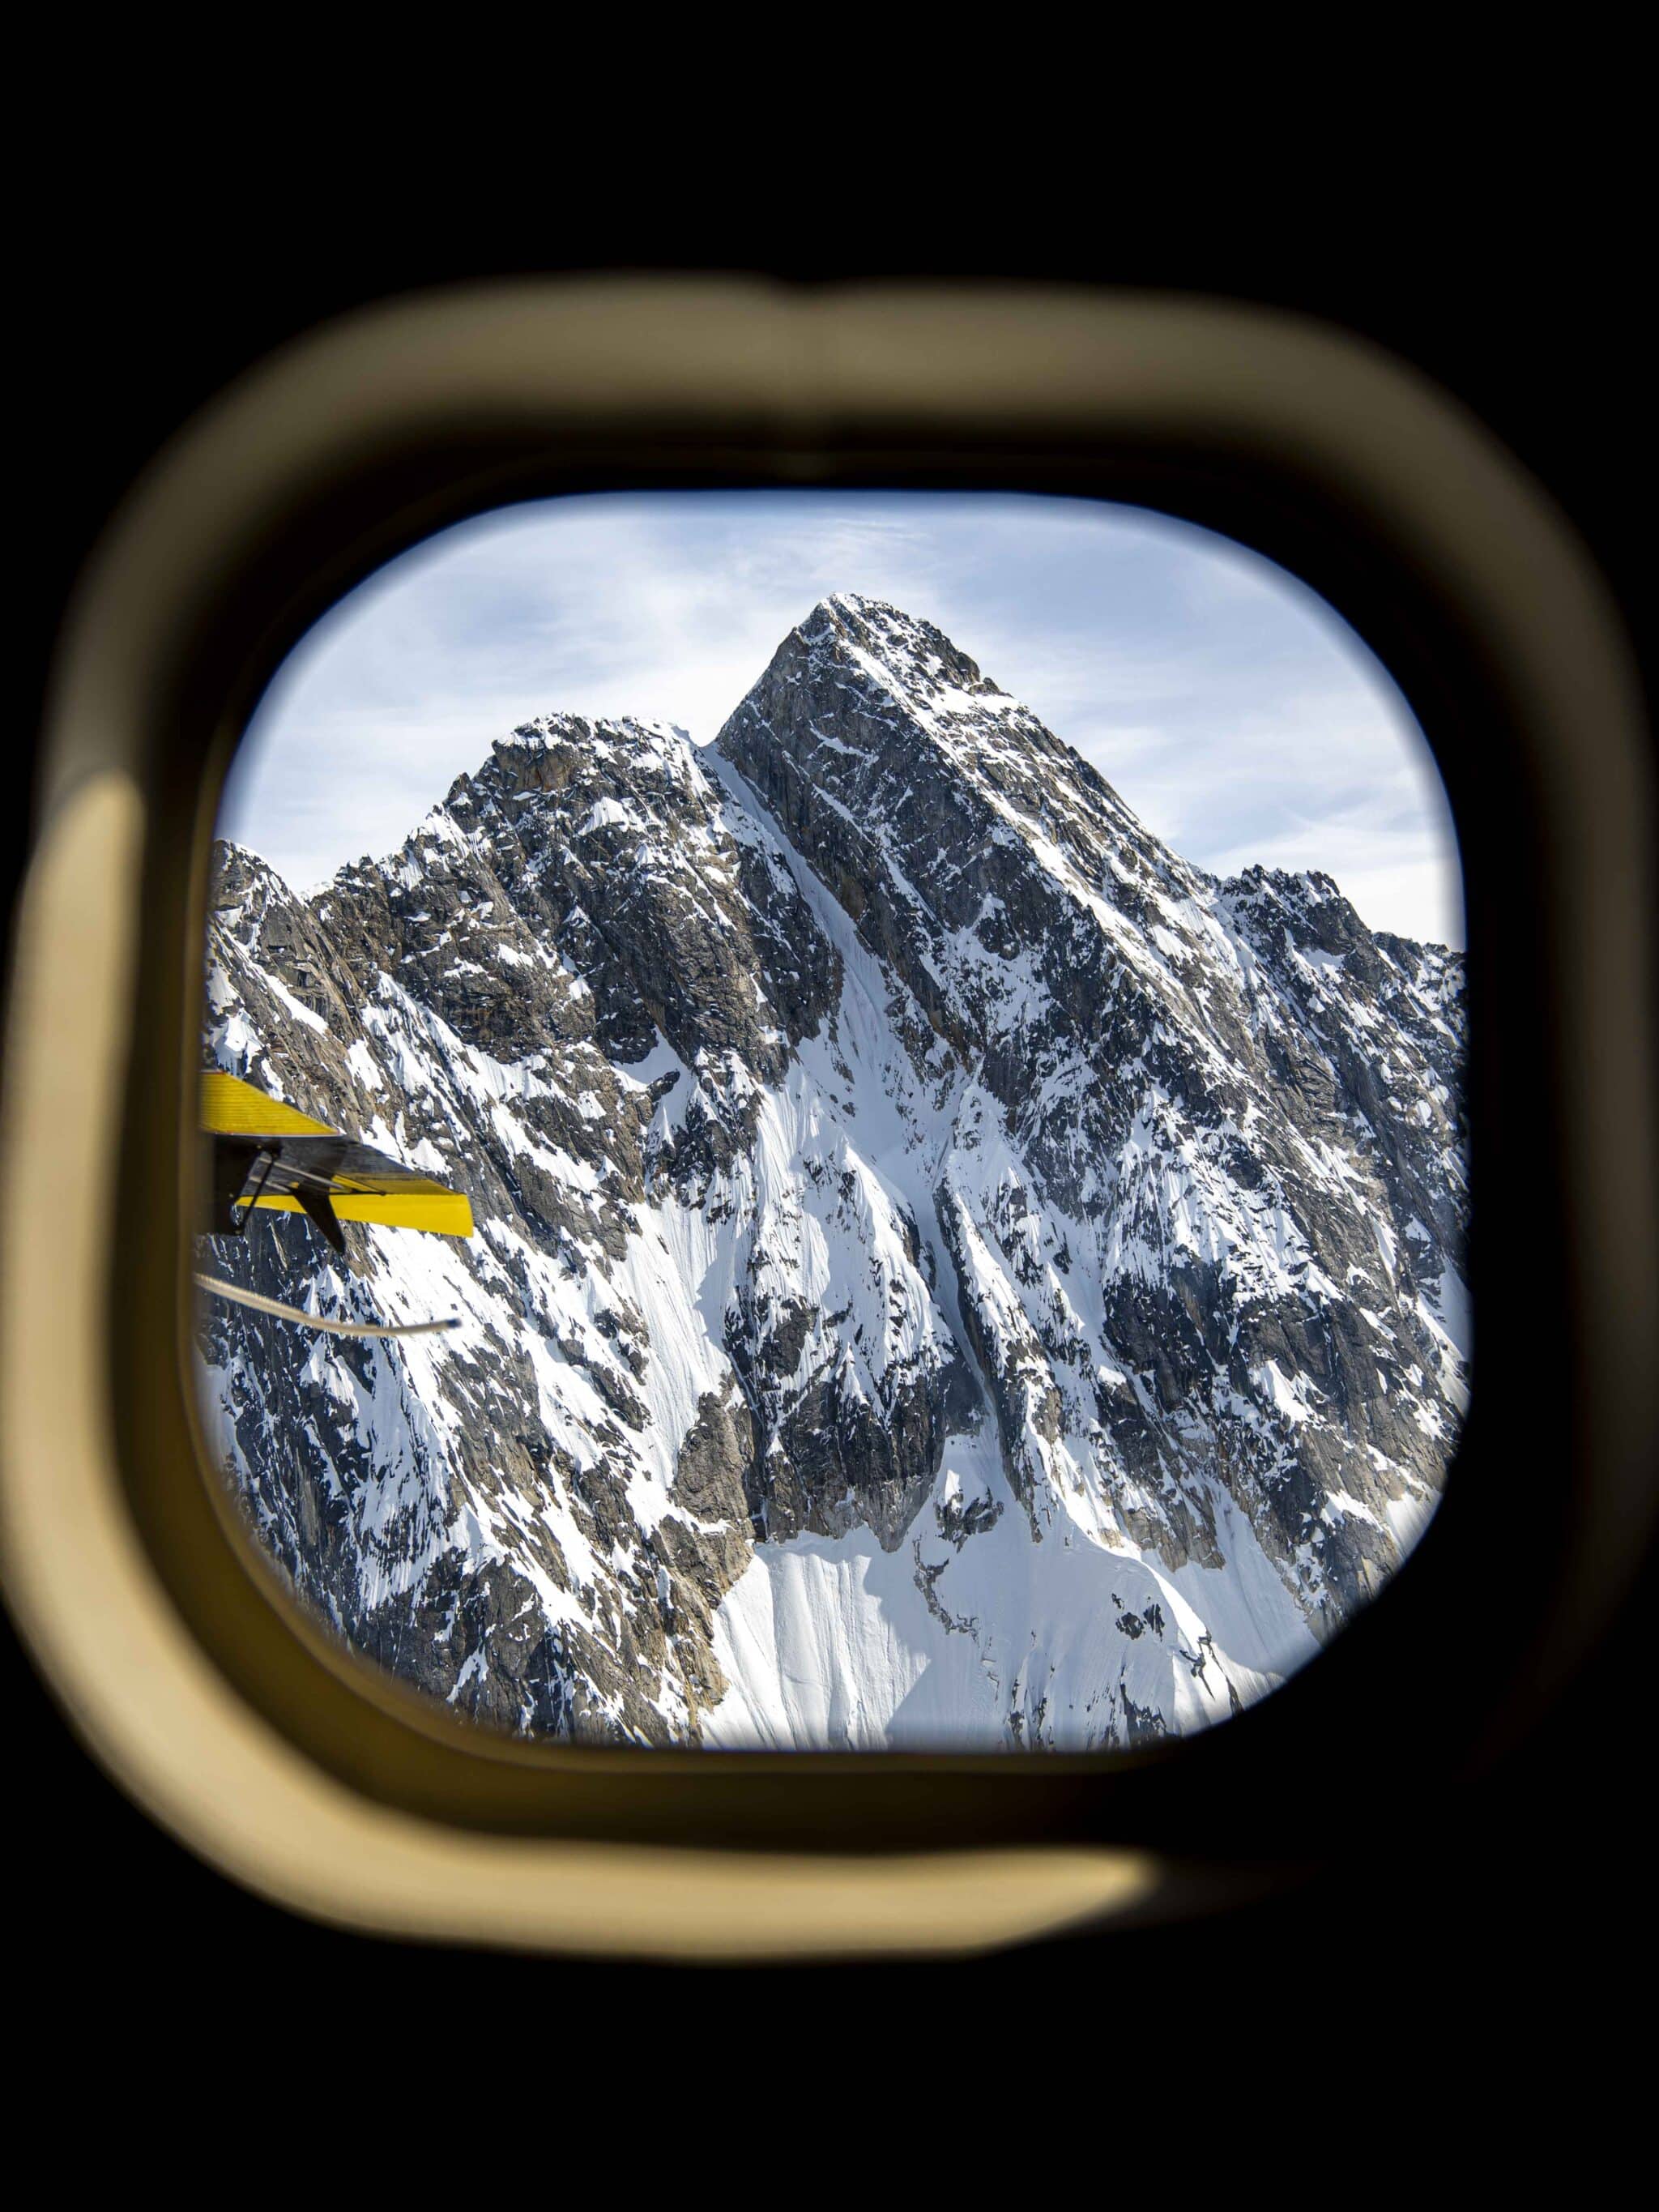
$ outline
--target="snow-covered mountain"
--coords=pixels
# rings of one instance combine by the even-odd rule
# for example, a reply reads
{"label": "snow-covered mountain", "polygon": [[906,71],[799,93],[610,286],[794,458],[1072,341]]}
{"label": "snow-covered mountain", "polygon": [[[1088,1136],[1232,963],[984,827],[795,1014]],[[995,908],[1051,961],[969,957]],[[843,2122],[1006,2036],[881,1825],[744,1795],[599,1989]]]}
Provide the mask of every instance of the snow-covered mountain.
{"label": "snow-covered mountain", "polygon": [[349,1227],[349,1271],[297,1217],[268,1218],[212,1251],[222,1271],[281,1298],[365,1316],[465,1317],[453,1334],[371,1345],[316,1337],[214,1300],[201,1308],[204,1396],[230,1480],[296,1591],[356,1646],[466,1712],[520,1731],[713,1746],[1112,1746],[1223,1718],[1305,1662],[1395,1567],[1431,1510],[1467,1401],[1461,960],[1366,929],[1328,878],[1253,871],[1222,884],[1170,854],[1090,768],[930,626],[878,602],[837,595],[793,630],[710,750],[666,727],[555,715],[514,731],[383,861],[363,860],[302,899],[248,852],[218,847],[209,955],[209,1060],[467,1189],[479,1224],[472,1242]]}

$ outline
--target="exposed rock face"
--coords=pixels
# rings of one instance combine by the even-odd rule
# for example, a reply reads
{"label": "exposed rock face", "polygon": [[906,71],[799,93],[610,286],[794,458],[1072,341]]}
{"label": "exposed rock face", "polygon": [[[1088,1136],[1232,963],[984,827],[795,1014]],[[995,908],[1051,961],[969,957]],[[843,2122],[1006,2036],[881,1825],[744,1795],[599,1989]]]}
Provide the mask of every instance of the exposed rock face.
{"label": "exposed rock face", "polygon": [[210,952],[210,1059],[468,1189],[480,1227],[471,1243],[351,1228],[349,1277],[301,1223],[262,1221],[216,1262],[273,1294],[404,1316],[458,1310],[463,1330],[397,1346],[341,1345],[214,1303],[203,1310],[207,1384],[231,1477],[297,1590],[358,1647],[471,1713],[512,1728],[629,1741],[1108,1745],[1222,1717],[1307,1658],[1396,1565],[1431,1508],[1466,1402],[1461,961],[1367,929],[1328,878],[1250,872],[1221,884],[1170,854],[1090,769],[930,627],[873,602],[837,597],[793,632],[708,751],[663,728],[554,717],[518,731],[384,862],[362,861],[301,901],[251,855],[222,847]]}

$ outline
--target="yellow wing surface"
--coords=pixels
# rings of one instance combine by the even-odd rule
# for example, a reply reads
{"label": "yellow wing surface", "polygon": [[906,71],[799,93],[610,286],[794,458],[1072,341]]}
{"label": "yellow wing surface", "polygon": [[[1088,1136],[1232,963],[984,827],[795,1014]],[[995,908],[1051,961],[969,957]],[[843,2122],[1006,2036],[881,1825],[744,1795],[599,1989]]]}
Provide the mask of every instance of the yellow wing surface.
{"label": "yellow wing surface", "polygon": [[471,1237],[475,1224],[467,1197],[268,1096],[240,1078],[206,1072],[200,1078],[200,1125],[219,1149],[249,1162],[247,1188],[258,1194],[243,1201],[262,1209],[307,1212],[315,1220],[319,1203],[340,1220],[420,1230],[459,1237]]}

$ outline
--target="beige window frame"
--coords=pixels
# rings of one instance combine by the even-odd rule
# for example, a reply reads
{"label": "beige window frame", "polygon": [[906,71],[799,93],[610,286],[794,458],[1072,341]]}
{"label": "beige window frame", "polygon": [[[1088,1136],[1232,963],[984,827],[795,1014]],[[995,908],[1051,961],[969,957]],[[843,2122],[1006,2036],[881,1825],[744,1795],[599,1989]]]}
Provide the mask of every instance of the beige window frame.
{"label": "beige window frame", "polygon": [[[61,644],[45,739],[43,799],[9,994],[0,1168],[0,1522],[6,1597],[37,1662],[91,1752],[160,1823],[228,1875],[300,1911],[381,1934],[594,1954],[735,1958],[965,1951],[1083,1923],[1203,1910],[1285,1875],[1297,1860],[1293,1824],[1253,1845],[1226,1818],[1251,1775],[1291,1773],[1317,1734],[1355,1823],[1384,1788],[1443,1786],[1451,1765],[1375,1753],[1412,1621],[1474,1509],[1463,1472],[1399,1586],[1275,1698],[1206,1738],[1110,1759],[621,1753],[516,1742],[467,1724],[334,1644],[300,1614],[236,1520],[204,1457],[189,1379],[189,1083],[199,1009],[205,850],[226,764],[264,683],[312,619],[376,565],[435,528],[513,499],[608,487],[819,483],[1019,488],[1141,501],[1243,536],[1325,587],[1395,665],[1437,624],[1407,687],[1437,743],[1437,698],[1478,700],[1547,842],[1553,1022],[1540,1079],[1578,1137],[1556,1162],[1575,1267],[1596,1291],[1598,1327],[1574,1342],[1581,1419],[1558,1575],[1528,1642],[1531,1687],[1560,1677],[1604,1616],[1651,1510],[1653,1271],[1639,1231],[1654,1216],[1650,761],[1628,647],[1595,568],[1539,488],[1480,425],[1413,371],[1340,331],[1263,310],[1176,296],[967,286],[799,290],[727,279],[616,277],[461,288],[363,310],[292,345],[240,380],[160,454],[113,521],[81,583]],[[1500,1285],[1477,1291],[1476,1396],[1501,1327]],[[1458,1759],[1506,1723],[1496,1707],[1463,1731]],[[1374,1749],[1344,1769],[1337,1711]]]}

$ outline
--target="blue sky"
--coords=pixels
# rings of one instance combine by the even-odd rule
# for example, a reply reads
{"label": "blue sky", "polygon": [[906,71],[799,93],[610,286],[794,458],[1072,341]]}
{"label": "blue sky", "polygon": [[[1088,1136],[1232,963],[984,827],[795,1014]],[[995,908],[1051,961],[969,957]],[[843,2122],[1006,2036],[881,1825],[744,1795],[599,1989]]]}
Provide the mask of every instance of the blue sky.
{"label": "blue sky", "polygon": [[264,699],[232,769],[220,826],[305,889],[349,860],[392,850],[456,776],[486,758],[491,740],[531,716],[553,711],[666,720],[707,741],[754,681],[784,635],[830,591],[864,592],[931,621],[1104,774],[1143,820],[1184,857],[1222,875],[1250,863],[1328,871],[1371,926],[1460,945],[1463,922],[1455,842],[1437,775],[1417,725],[1382,666],[1319,598],[1272,563],[1228,540],[1143,510],[1028,495],[770,492],[588,495],[501,509],[428,539],[339,602],[295,648]]}

